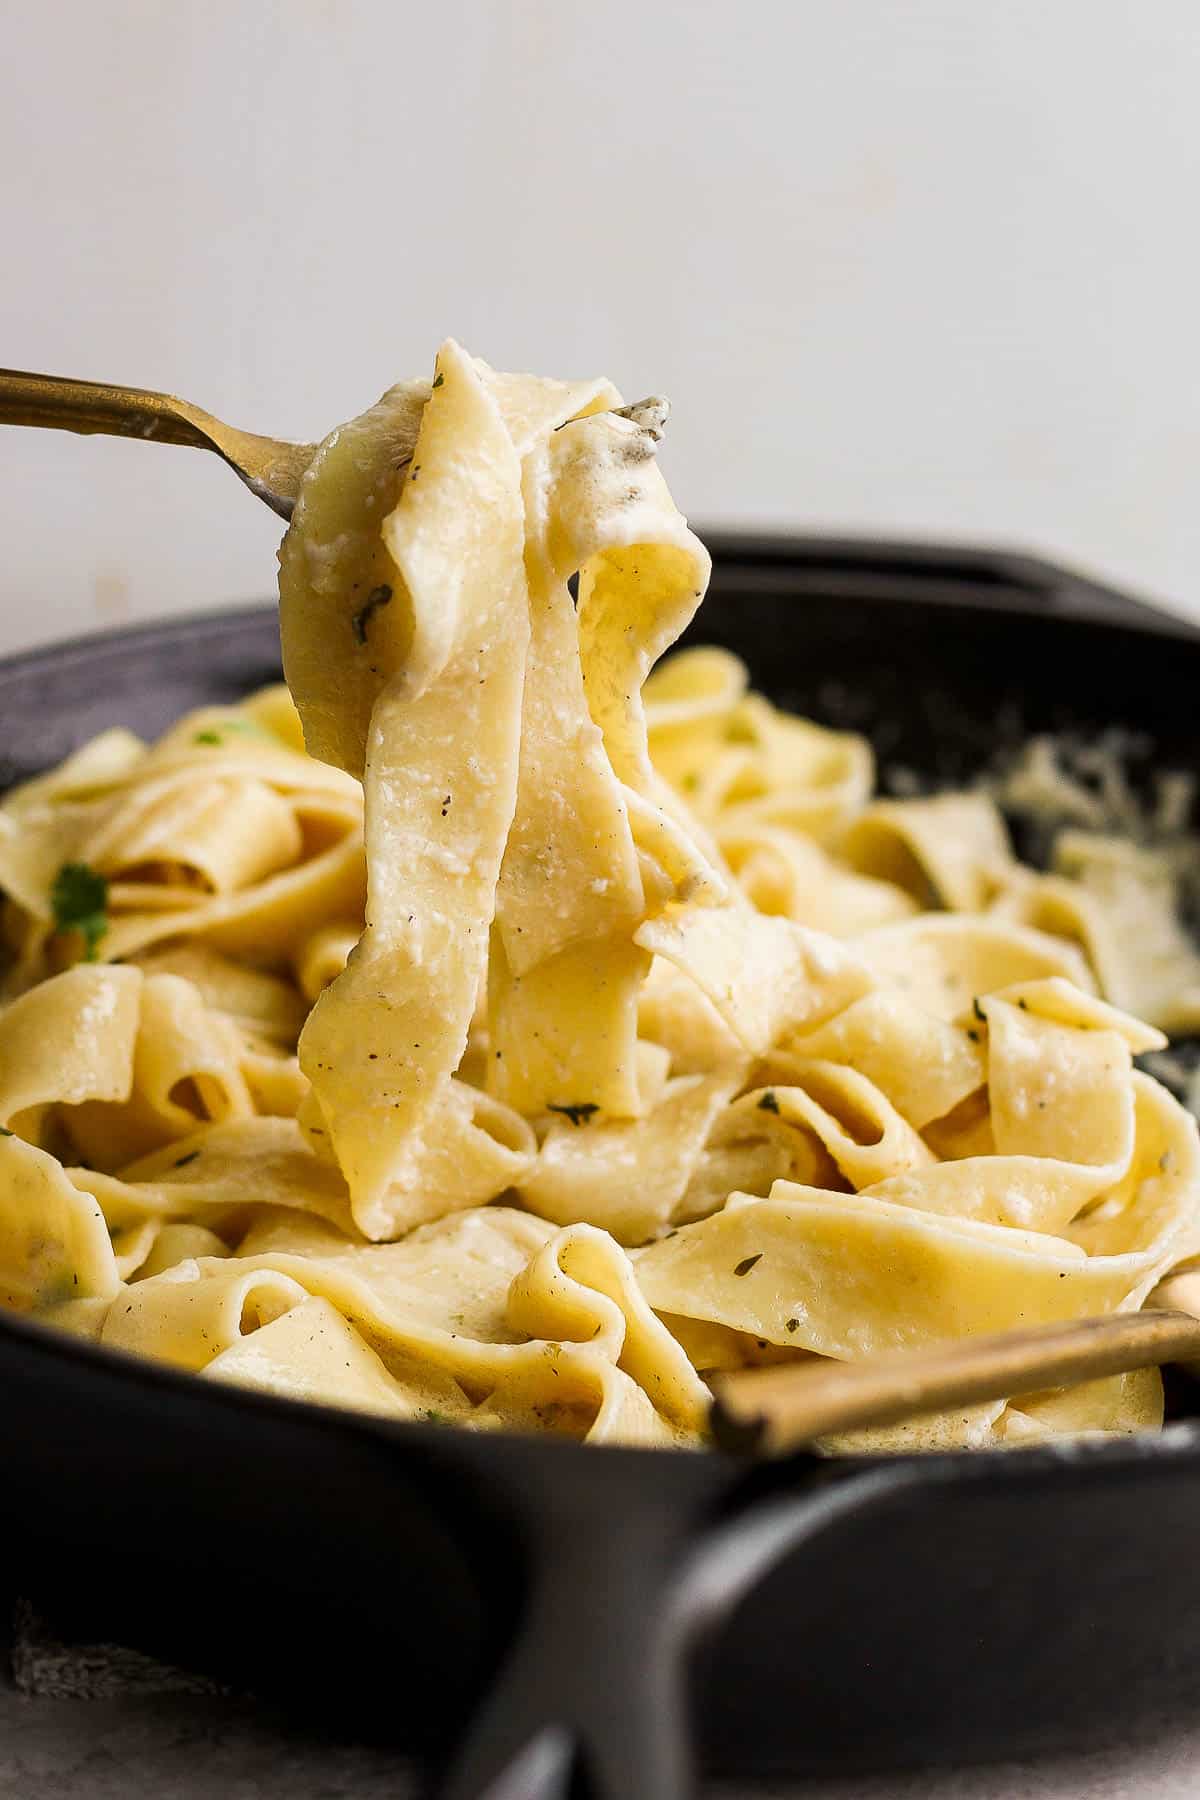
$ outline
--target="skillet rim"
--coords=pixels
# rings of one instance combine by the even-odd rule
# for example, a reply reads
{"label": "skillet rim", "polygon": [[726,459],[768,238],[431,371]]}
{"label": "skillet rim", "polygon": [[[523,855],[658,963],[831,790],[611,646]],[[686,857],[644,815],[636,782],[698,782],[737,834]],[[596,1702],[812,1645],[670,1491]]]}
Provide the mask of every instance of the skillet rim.
{"label": "skillet rim", "polygon": [[[882,537],[737,530],[691,523],[714,560],[710,593],[719,592],[726,580],[779,570],[796,583],[815,573],[867,571],[900,577],[926,605],[1010,613],[1025,618],[1077,619],[1088,625],[1135,630],[1144,635],[1172,638],[1193,644],[1200,640],[1200,621],[1163,610],[1146,597],[1130,595],[1068,565],[1017,544],[966,539],[956,542],[918,537]],[[213,635],[264,621],[278,609],[276,599],[247,600],[178,615],[164,615],[35,644],[0,657],[0,679],[53,666],[67,668],[103,646],[150,647],[166,638]]]}
{"label": "skillet rim", "polygon": [[[937,1485],[988,1475],[1009,1475],[1018,1480],[1046,1471],[1084,1473],[1097,1468],[1108,1474],[1133,1473],[1145,1463],[1200,1469],[1200,1417],[1172,1421],[1157,1433],[1133,1433],[1122,1437],[1053,1439],[1003,1450],[959,1448],[930,1452],[880,1452],[816,1457],[805,1451],[757,1462],[736,1458],[716,1445],[697,1449],[623,1444],[588,1444],[563,1437],[515,1432],[479,1432],[298,1399],[221,1380],[203,1381],[202,1375],[125,1349],[97,1344],[56,1326],[8,1311],[0,1311],[0,1368],[7,1344],[24,1347],[38,1356],[140,1388],[179,1397],[184,1405],[199,1404],[359,1438],[444,1452],[487,1455],[498,1445],[500,1457],[521,1463],[531,1458],[605,1457],[610,1466],[669,1462],[678,1468],[698,1457],[732,1471],[768,1468],[783,1473],[792,1465],[803,1478],[816,1464],[833,1477],[880,1469],[926,1474]],[[773,1491],[780,1492],[787,1484],[772,1482]]]}

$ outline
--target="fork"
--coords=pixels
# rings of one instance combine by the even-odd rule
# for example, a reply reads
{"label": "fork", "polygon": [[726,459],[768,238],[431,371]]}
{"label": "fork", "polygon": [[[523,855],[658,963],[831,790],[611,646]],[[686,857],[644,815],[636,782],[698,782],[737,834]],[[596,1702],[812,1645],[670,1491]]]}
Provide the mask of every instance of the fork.
{"label": "fork", "polygon": [[1088,1381],[1172,1361],[1200,1375],[1200,1271],[1179,1271],[1160,1282],[1141,1311],[1021,1329],[894,1353],[857,1363],[824,1359],[730,1373],[715,1377],[711,1425],[717,1444],[731,1452],[755,1455],[784,1455],[827,1434],[896,1423],[946,1409]]}
{"label": "fork", "polygon": [[316,447],[243,431],[178,397],[139,388],[11,370],[0,370],[0,424],[55,428],[80,433],[139,438],[206,449],[217,453],[259,499],[286,521],[291,518],[302,478]]}
{"label": "fork", "polygon": [[[239,430],[177,396],[137,388],[0,368],[0,424],[61,429],[78,433],[140,438],[206,449],[217,453],[253,493],[285,521],[291,519],[302,479],[317,449],[315,444],[300,444]],[[670,404],[660,397],[654,396],[632,405],[613,409],[617,415],[631,420],[655,441],[660,438]]]}

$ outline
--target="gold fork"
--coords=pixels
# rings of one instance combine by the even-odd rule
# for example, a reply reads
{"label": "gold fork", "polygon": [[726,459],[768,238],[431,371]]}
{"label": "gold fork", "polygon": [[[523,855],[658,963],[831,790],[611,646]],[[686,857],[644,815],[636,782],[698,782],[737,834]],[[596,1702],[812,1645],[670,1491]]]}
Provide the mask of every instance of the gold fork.
{"label": "gold fork", "polygon": [[61,429],[81,434],[102,434],[146,439],[206,449],[218,453],[252,492],[284,520],[291,518],[301,480],[316,447],[272,438],[231,427],[204,410],[174,396],[138,388],[10,370],[0,370],[0,423]]}
{"label": "gold fork", "polygon": [[[139,438],[207,449],[219,455],[255,495],[286,521],[291,519],[302,479],[317,446],[272,438],[231,427],[204,410],[172,395],[137,388],[12,370],[0,369],[0,424],[60,429],[79,433]],[[632,420],[657,441],[669,408],[667,402],[658,396],[615,410],[618,415]]]}

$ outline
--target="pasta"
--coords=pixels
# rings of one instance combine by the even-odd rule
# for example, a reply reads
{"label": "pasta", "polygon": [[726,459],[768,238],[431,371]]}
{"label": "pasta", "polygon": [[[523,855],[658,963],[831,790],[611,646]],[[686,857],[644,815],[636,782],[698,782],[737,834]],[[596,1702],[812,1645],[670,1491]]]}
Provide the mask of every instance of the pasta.
{"label": "pasta", "polygon": [[[205,1377],[394,1416],[653,1446],[703,1442],[710,1373],[758,1362],[863,1357],[981,1332],[1140,1307],[1166,1272],[1200,1253],[1200,1143],[1193,1118],[1134,1061],[1194,1019],[1193,953],[1144,849],[1075,829],[1048,875],[1015,860],[1000,809],[984,792],[877,799],[869,744],[776,710],[724,650],[667,652],[700,605],[710,566],[658,472],[664,403],[625,407],[610,384],[500,374],[448,341],[429,381],[403,384],[319,446],[279,556],[285,687],[188,714],[153,745],[112,729],[0,802],[4,984],[0,1020],[0,1300],[100,1344],[148,1354]],[[1063,1433],[1137,1431],[1162,1420],[1162,1383],[1152,1370],[828,1442],[826,1450],[998,1446]]]}

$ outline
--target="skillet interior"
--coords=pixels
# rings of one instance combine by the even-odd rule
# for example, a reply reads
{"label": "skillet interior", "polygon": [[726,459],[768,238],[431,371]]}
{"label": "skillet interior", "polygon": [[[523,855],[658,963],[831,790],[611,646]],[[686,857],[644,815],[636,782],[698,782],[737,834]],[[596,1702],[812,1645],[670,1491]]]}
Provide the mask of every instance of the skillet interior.
{"label": "skillet interior", "polygon": [[[10,1451],[0,1502],[9,1591],[30,1593],[82,1636],[120,1636],[261,1688],[342,1703],[401,1742],[446,1732],[492,1658],[535,1546],[515,1495],[586,1489],[631,1510],[650,1486],[684,1510],[715,1501],[726,1476],[715,1459],[588,1452],[337,1420],[93,1357],[0,1320],[0,1434]],[[696,1711],[707,1761],[739,1772],[894,1765],[1073,1744],[1200,1701],[1200,1581],[1183,1534],[1200,1504],[1200,1455],[1186,1426],[1147,1444],[929,1461],[921,1483],[886,1485],[813,1548],[798,1548],[739,1605],[699,1662]],[[824,721],[869,732],[881,756],[940,780],[963,780],[1033,730],[1098,731],[1115,723],[1152,735],[1162,763],[1200,770],[1194,723],[1200,637],[1033,559],[879,546],[718,542],[714,591],[692,636],[736,649],[768,695]],[[269,608],[144,630],[20,658],[0,669],[0,781],[36,771],[106,724],[123,722],[152,734],[193,704],[230,697],[277,675],[277,633]],[[812,1481],[802,1464],[763,1483]]]}

